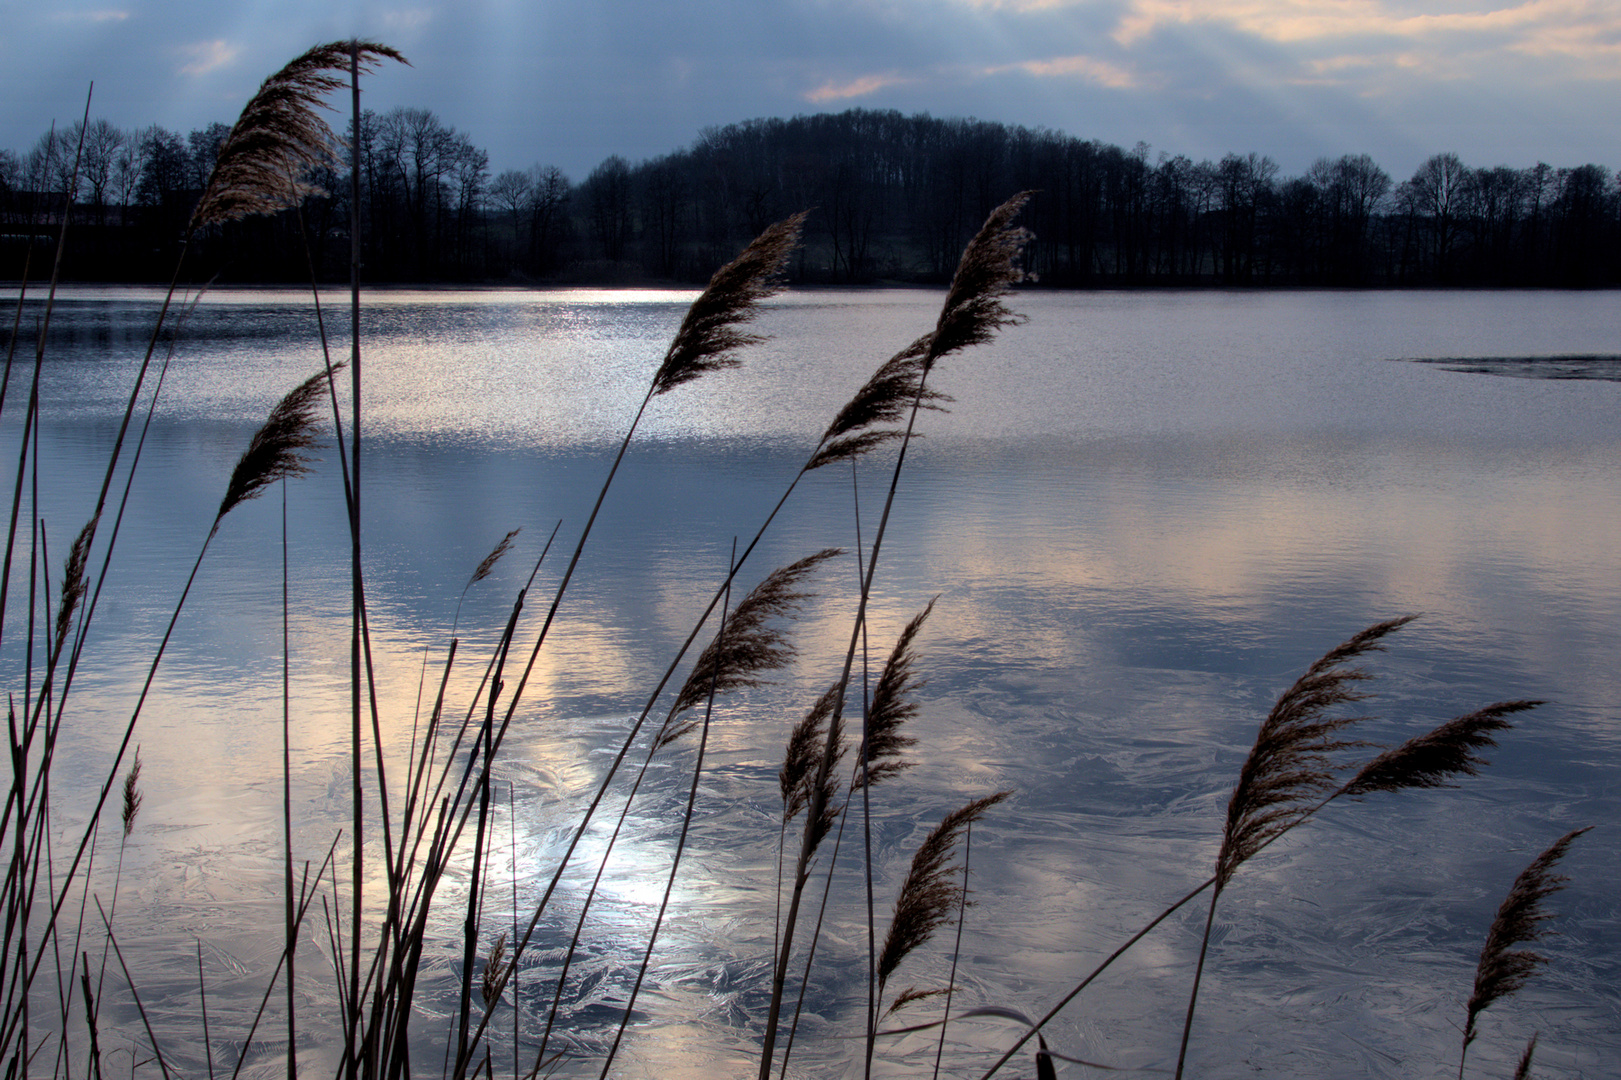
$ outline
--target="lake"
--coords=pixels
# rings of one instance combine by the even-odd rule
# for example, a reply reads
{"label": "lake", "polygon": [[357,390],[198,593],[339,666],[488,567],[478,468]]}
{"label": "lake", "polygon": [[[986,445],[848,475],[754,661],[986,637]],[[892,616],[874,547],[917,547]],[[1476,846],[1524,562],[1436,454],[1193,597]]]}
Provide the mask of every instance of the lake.
{"label": "lake", "polygon": [[[1455,1073],[1464,1009],[1486,928],[1517,872],[1565,831],[1595,824],[1570,850],[1541,969],[1526,989],[1483,1013],[1470,1074],[1508,1076],[1532,1032],[1539,1078],[1621,1075],[1621,680],[1616,661],[1621,631],[1621,303],[1613,292],[1023,292],[1024,325],[942,364],[930,382],[955,398],[948,413],[926,413],[906,462],[878,569],[869,629],[875,666],[909,617],[939,596],[918,642],[915,767],[871,790],[879,935],[914,848],[945,813],[982,794],[1015,792],[972,830],[972,894],[959,948],[949,927],[906,960],[890,987],[945,987],[958,950],[954,1010],[991,1005],[1039,1016],[1129,934],[1210,874],[1233,781],[1267,709],[1317,656],[1371,622],[1418,613],[1372,661],[1360,738],[1390,745],[1494,700],[1541,698],[1457,790],[1413,791],[1330,808],[1242,868],[1221,899],[1190,1049],[1191,1076],[1401,1077]],[[481,669],[552,528],[562,522],[516,634],[525,655],[566,557],[691,292],[489,290],[373,292],[363,313],[365,557],[385,756],[399,770],[455,623],[466,673]],[[583,802],[702,607],[842,403],[880,362],[935,322],[939,292],[808,290],[768,301],[743,364],[656,399],[614,483],[496,767],[496,845],[484,943],[540,892]],[[202,950],[215,1060],[233,1062],[281,945],[282,492],[276,489],[227,517],[193,587],[138,730],[145,802],[124,850],[115,926],[167,1055],[191,1076],[205,1069],[196,974]],[[204,296],[179,334],[75,689],[53,788],[58,851],[70,849],[237,456],[274,401],[322,363],[307,292],[221,291]],[[831,561],[792,634],[800,660],[782,679],[718,703],[692,833],[617,1076],[748,1075],[770,987],[780,764],[787,731],[837,673],[855,609],[855,564]],[[286,485],[296,858],[318,862],[348,821],[348,544],[335,450],[311,474]],[[159,299],[151,290],[72,288],[57,305],[41,380],[38,496],[54,589],[68,543],[87,516]],[[661,894],[697,745],[689,739],[661,752],[608,871],[563,1013],[572,1076],[610,1039]],[[1130,1069],[1172,1069],[1205,914],[1195,901],[1146,939],[1045,1029],[1054,1051]],[[853,864],[845,854],[790,1072],[859,1073],[865,929]],[[816,549],[871,542],[893,453],[809,475],[742,574],[745,584]],[[604,843],[591,833],[518,978],[525,1026],[551,999],[547,982]],[[298,954],[305,1068],[333,1067],[330,940],[315,911]],[[438,1067],[461,954],[453,912],[426,963],[417,1038],[424,1071]],[[978,1077],[1020,1029],[988,1016],[951,1025],[944,1071]],[[880,1075],[931,1074],[934,1033],[883,1039]],[[143,1043],[126,987],[109,973],[102,1045]],[[282,1075],[281,990],[243,1074]],[[14,476],[25,368],[18,363],[0,429]],[[461,597],[474,566],[515,527],[515,550]],[[24,634],[10,633],[0,658],[20,699]],[[25,625],[26,559],[14,570],[7,629]],[[347,341],[346,296],[325,296],[333,340]],[[935,1019],[933,998],[893,1023]],[[110,855],[102,858],[95,889],[110,899]]]}

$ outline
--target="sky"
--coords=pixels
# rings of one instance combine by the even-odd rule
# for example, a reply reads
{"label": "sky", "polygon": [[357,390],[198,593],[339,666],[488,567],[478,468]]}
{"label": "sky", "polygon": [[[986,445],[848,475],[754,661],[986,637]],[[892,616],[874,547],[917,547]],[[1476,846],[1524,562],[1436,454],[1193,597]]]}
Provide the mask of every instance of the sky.
{"label": "sky", "polygon": [[1318,157],[1367,152],[1398,180],[1409,176],[1428,155],[1451,150],[1471,165],[1621,165],[1621,0],[397,0],[0,0],[0,147],[25,152],[50,124],[77,121],[93,80],[92,114],[127,128],[155,123],[184,132],[216,120],[230,123],[261,80],[314,43],[359,36],[395,46],[411,61],[376,73],[363,84],[364,107],[426,106],[489,152],[492,171],[556,164],[577,182],[612,153],[637,161],[682,149],[707,128],[753,118],[868,108],[1021,124],[1197,160],[1232,152],[1269,154],[1287,174],[1300,174]]}

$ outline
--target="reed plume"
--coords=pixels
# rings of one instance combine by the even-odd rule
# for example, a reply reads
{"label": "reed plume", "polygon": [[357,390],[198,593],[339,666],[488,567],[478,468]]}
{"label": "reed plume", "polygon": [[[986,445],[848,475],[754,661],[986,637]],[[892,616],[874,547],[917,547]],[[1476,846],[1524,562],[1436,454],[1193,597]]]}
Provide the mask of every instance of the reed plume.
{"label": "reed plume", "polygon": [[1513,1080],[1528,1080],[1531,1065],[1538,1039],[1537,1035],[1533,1034],[1520,1058],[1514,1074]]}
{"label": "reed plume", "polygon": [[1383,649],[1382,638],[1415,618],[1406,616],[1374,624],[1322,656],[1280,696],[1260,728],[1228,804],[1227,819],[1213,877],[1210,904],[1186,1013],[1175,1077],[1181,1080],[1190,1033],[1217,903],[1227,883],[1244,862],[1308,817],[1335,788],[1335,753],[1364,744],[1337,736],[1363,717],[1331,717],[1326,714],[1333,707],[1366,699],[1352,687],[1369,676],[1365,669],[1347,665],[1355,659]]}
{"label": "reed plume", "polygon": [[[318,411],[328,387],[329,372],[322,370],[295,387],[272,409],[266,421],[255,434],[234,469],[215,519],[216,528],[225,515],[241,503],[256,497],[276,481],[310,472],[306,452],[319,444],[315,429]],[[332,365],[331,371],[340,370],[345,364],[341,361]]]}
{"label": "reed plume", "polygon": [[1380,754],[1361,768],[1336,794],[1357,798],[1374,792],[1392,792],[1408,788],[1434,788],[1452,786],[1446,781],[1457,775],[1475,776],[1480,768],[1488,764],[1476,751],[1497,746],[1490,733],[1510,729],[1513,725],[1503,717],[1535,708],[1544,702],[1532,700],[1516,700],[1496,703],[1452,720]]}
{"label": "reed plume", "polygon": [[139,749],[137,746],[131,768],[126,775],[122,790],[123,795],[121,816],[124,836],[130,836],[138,813],[145,798],[138,786],[142,767]]}
{"label": "reed plume", "polygon": [[378,43],[341,41],[315,46],[268,78],[247,104],[221,146],[218,159],[189,224],[188,231],[249,216],[274,213],[291,206],[318,189],[301,178],[313,168],[332,162],[339,142],[317,109],[326,108],[323,97],[345,86],[352,60],[357,56],[360,69],[369,73],[384,59],[408,63],[396,50]]}
{"label": "reed plume", "polygon": [[516,536],[523,530],[519,527],[510,530],[489,554],[476,567],[467,584],[467,588],[489,576],[494,567],[505,554],[509,551]]}
{"label": "reed plume", "polygon": [[661,394],[712,371],[739,366],[734,352],[767,339],[738,329],[757,315],[760,301],[782,290],[782,273],[792,252],[796,248],[807,212],[803,211],[765,229],[736,259],[717,270],[699,298],[691,305],[658,370],[653,393]]}
{"label": "reed plume", "polygon": [[941,987],[925,990],[915,987],[911,987],[900,993],[884,1013],[886,1017],[920,1001],[946,994],[950,991],[950,987]]}
{"label": "reed plume", "polygon": [[[842,549],[829,547],[772,572],[739,603],[720,631],[700,655],[676,699],[672,717],[702,704],[713,694],[718,695],[764,683],[764,673],[786,666],[796,654],[782,630],[770,622],[795,612],[814,595],[799,588],[804,579],[824,561],[842,553]],[[668,742],[689,728],[685,725],[664,737]]]}
{"label": "reed plume", "polygon": [[876,424],[899,424],[915,401],[920,408],[946,412],[943,403],[954,400],[948,395],[935,389],[922,387],[923,362],[933,335],[925,333],[884,363],[840,410],[825,431],[818,449],[804,468],[807,472],[832,463],[859,457],[888,441],[902,437],[904,433],[900,428],[876,428]]}
{"label": "reed plume", "polygon": [[1222,845],[1217,860],[1215,889],[1218,894],[1246,859],[1297,824],[1324,793],[1332,790],[1336,766],[1330,755],[1362,744],[1337,738],[1339,732],[1364,718],[1326,716],[1333,706],[1364,700],[1366,696],[1353,690],[1353,685],[1369,677],[1365,669],[1346,664],[1370,652],[1383,650],[1382,639],[1414,618],[1407,616],[1372,625],[1321,657],[1279,698],[1259,730],[1230,800]]}
{"label": "reed plume", "polygon": [[1020,192],[994,209],[964,250],[928,345],[921,358],[922,373],[927,374],[939,359],[968,347],[989,342],[1001,328],[1022,323],[1025,317],[1013,312],[1002,301],[1015,284],[1028,278],[1018,263],[1032,233],[1011,223],[1035,192]]}
{"label": "reed plume", "polygon": [[1543,924],[1553,915],[1543,909],[1542,902],[1562,889],[1568,878],[1552,871],[1575,839],[1590,830],[1591,826],[1567,833],[1539,855],[1517,878],[1498,911],[1490,928],[1478,962],[1472,995],[1468,1000],[1459,1071],[1460,1079],[1468,1048],[1478,1034],[1476,1024],[1479,1013],[1496,1001],[1520,990],[1546,958],[1537,953],[1514,946],[1536,941],[1544,935]]}
{"label": "reed plume", "polygon": [[89,549],[97,521],[93,517],[83,527],[71,546],[65,565],[56,623],[53,659],[59,657],[71,627],[78,607],[86,592],[86,579],[85,574]]}
{"label": "reed plume", "polygon": [[789,821],[805,808],[810,798],[810,788],[820,756],[820,749],[825,737],[825,725],[834,712],[841,687],[836,683],[819,697],[812,707],[791,731],[778,777],[783,806],[783,821]]}
{"label": "reed plume", "polygon": [[920,706],[914,697],[924,684],[913,672],[915,657],[912,647],[914,639],[933,609],[937,596],[906,625],[893,648],[875,689],[868,710],[864,755],[851,786],[856,790],[894,776],[911,767],[913,762],[899,760],[904,750],[917,742],[915,738],[901,734],[902,725],[917,714]]}
{"label": "reed plume", "polygon": [[973,801],[947,815],[926,838],[915,854],[897,900],[891,924],[878,960],[877,975],[880,994],[889,977],[907,955],[930,939],[936,930],[949,922],[962,899],[962,886],[956,883],[949,866],[959,835],[990,808],[1005,800],[1012,791],[1003,791]]}
{"label": "reed plume", "polygon": [[507,962],[505,957],[507,937],[506,933],[502,933],[491,946],[485,962],[481,982],[481,998],[487,1010],[492,1005],[505,986]]}

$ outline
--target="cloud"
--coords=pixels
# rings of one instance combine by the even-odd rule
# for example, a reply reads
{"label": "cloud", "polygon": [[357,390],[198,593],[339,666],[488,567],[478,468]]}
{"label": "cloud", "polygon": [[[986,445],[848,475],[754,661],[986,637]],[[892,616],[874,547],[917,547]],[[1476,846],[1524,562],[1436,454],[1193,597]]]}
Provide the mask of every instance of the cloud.
{"label": "cloud", "polygon": [[388,35],[395,36],[413,34],[429,24],[433,18],[433,10],[426,8],[395,9],[384,13],[381,22]]}
{"label": "cloud", "polygon": [[129,11],[114,9],[100,9],[96,10],[57,12],[53,17],[57,20],[63,22],[80,22],[101,23],[126,21],[130,16]]}
{"label": "cloud", "polygon": [[1112,89],[1134,89],[1142,86],[1142,80],[1132,71],[1113,63],[1085,55],[1073,55],[1040,60],[1032,60],[981,69],[980,74],[994,75],[1017,70],[1041,78],[1062,78],[1077,79]]}
{"label": "cloud", "polygon": [[178,73],[185,75],[198,76],[206,75],[230,64],[241,51],[239,47],[231,45],[222,39],[216,39],[211,41],[193,43],[180,47],[179,52],[186,60],[178,69]]}
{"label": "cloud", "polygon": [[842,82],[829,81],[803,95],[806,100],[816,104],[820,104],[868,95],[889,87],[914,82],[913,78],[896,74],[873,74]]}
{"label": "cloud", "polygon": [[1020,13],[1024,13],[1053,10],[1076,5],[1082,0],[965,0],[968,6],[982,10],[1001,11],[1005,10]]}
{"label": "cloud", "polygon": [[1529,0],[1503,7],[1491,7],[1488,0],[1472,0],[1480,9],[1442,13],[1411,13],[1393,0],[1131,0],[1113,35],[1116,41],[1129,47],[1168,25],[1221,24],[1266,41],[1280,44],[1377,37],[1428,39],[1464,35],[1496,36],[1510,47],[1572,33],[1590,37],[1612,36],[1621,31],[1621,11],[1593,0]]}

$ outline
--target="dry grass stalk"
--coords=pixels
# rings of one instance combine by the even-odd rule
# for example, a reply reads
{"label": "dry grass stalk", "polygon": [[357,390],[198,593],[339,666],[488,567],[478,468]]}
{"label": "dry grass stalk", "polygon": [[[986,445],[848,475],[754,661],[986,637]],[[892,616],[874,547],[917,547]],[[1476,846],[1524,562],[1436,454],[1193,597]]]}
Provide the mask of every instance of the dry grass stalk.
{"label": "dry grass stalk", "polygon": [[968,347],[989,342],[1001,328],[1022,323],[1023,317],[1008,309],[1001,299],[1028,276],[1018,264],[1024,248],[1033,235],[1027,230],[1010,224],[1034,193],[1027,191],[1015,195],[991,212],[984,224],[965,248],[927,348],[921,359],[921,370],[926,375],[939,359]]}
{"label": "dry grass stalk", "polygon": [[496,546],[478,565],[468,581],[468,587],[488,577],[499,560],[510,550],[513,541],[522,530],[521,527],[510,530]]}
{"label": "dry grass stalk", "polygon": [[[737,689],[762,685],[764,673],[785,666],[796,654],[782,631],[769,622],[795,613],[813,594],[798,588],[804,579],[825,560],[841,554],[843,550],[830,547],[770,573],[739,603],[716,636],[699,657],[676,699],[672,717],[704,703],[712,692],[717,696]],[[690,728],[690,724],[664,735],[666,743]]]}
{"label": "dry grass stalk", "polygon": [[315,46],[268,78],[249,102],[221,146],[217,162],[189,224],[192,229],[286,209],[317,189],[300,179],[311,169],[332,162],[338,141],[316,109],[325,108],[323,97],[344,87],[356,49],[361,69],[370,72],[383,59],[407,62],[396,50],[378,43],[341,41]]}
{"label": "dry grass stalk", "polygon": [[808,805],[817,815],[808,827],[807,860],[818,852],[820,843],[829,835],[843,813],[844,805],[839,800],[839,784],[832,769],[823,770],[819,767],[829,754],[834,763],[842,760],[847,748],[842,713],[836,706],[837,697],[828,720],[828,728],[823,745],[816,755],[816,767],[806,781],[804,787]]}
{"label": "dry grass stalk", "polygon": [[914,675],[915,654],[912,649],[913,641],[932,611],[935,600],[931,600],[927,606],[909,621],[896,642],[874,691],[868,712],[864,760],[858,763],[852,790],[896,776],[914,764],[900,759],[903,751],[917,742],[915,738],[901,734],[902,725],[920,711],[915,695],[924,683]]}
{"label": "dry grass stalk", "polygon": [[1376,792],[1392,792],[1408,788],[1432,788],[1452,786],[1446,781],[1457,775],[1474,776],[1487,763],[1477,752],[1497,745],[1490,733],[1511,729],[1512,725],[1505,717],[1537,707],[1543,702],[1531,700],[1515,700],[1496,703],[1456,718],[1379,755],[1364,766],[1339,790],[1338,795],[1357,797]]}
{"label": "dry grass stalk", "polygon": [[901,437],[905,433],[895,428],[874,429],[877,424],[898,424],[915,401],[922,408],[945,411],[943,403],[954,400],[939,390],[920,388],[924,362],[933,334],[926,334],[915,340],[883,364],[841,409],[823,435],[821,446],[805,468],[810,471],[832,463],[859,457],[888,441]]}
{"label": "dry grass stalk", "polygon": [[[1542,908],[1542,902],[1562,889],[1568,878],[1553,872],[1553,868],[1566,853],[1572,841],[1592,828],[1588,827],[1567,833],[1539,855],[1517,878],[1500,907],[1489,930],[1477,967],[1473,991],[1467,1005],[1467,1016],[1463,1039],[1463,1055],[1477,1035],[1476,1022],[1479,1013],[1496,1001],[1520,990],[1546,958],[1537,953],[1514,946],[1536,941],[1544,935],[1543,923],[1553,916]],[[1460,1077],[1464,1065],[1460,1055]]]}
{"label": "dry grass stalk", "polygon": [[138,788],[142,765],[138,746],[131,767],[124,781],[122,791],[123,796],[121,817],[124,837],[131,835],[135,821],[144,799],[144,795]]}
{"label": "dry grass stalk", "polygon": [[66,640],[79,604],[85,595],[86,587],[85,574],[90,543],[98,520],[92,518],[81,530],[71,546],[65,566],[55,630],[54,656],[59,656]]}
{"label": "dry grass stalk", "polygon": [[492,945],[486,959],[481,980],[481,998],[487,1010],[499,995],[505,983],[507,962],[505,958],[507,935],[503,932]]}
{"label": "dry grass stalk", "polygon": [[1362,718],[1326,716],[1332,707],[1365,699],[1350,687],[1369,676],[1363,668],[1345,666],[1351,661],[1383,647],[1380,640],[1412,619],[1408,616],[1375,624],[1324,655],[1281,696],[1261,726],[1228,805],[1228,814],[1215,874],[1218,894],[1246,859],[1297,824],[1325,792],[1332,790],[1336,766],[1330,755],[1360,744],[1338,738],[1337,733]]}
{"label": "dry grass stalk", "polygon": [[[329,374],[325,369],[310,377],[287,394],[271,411],[265,423],[256,433],[234,469],[216,517],[215,528],[227,513],[241,503],[258,496],[275,481],[309,472],[308,457],[303,452],[319,445],[315,429],[318,412],[328,388]],[[341,362],[331,366],[334,372],[345,365]]]}
{"label": "dry grass stalk", "polygon": [[1531,1065],[1538,1039],[1537,1035],[1533,1034],[1520,1058],[1514,1074],[1513,1080],[1528,1080]]}
{"label": "dry grass stalk", "polygon": [[782,290],[781,276],[788,259],[797,246],[807,212],[801,212],[767,228],[735,259],[715,272],[702,294],[692,303],[654,379],[654,393],[661,394],[712,371],[740,365],[734,354],[737,350],[766,340],[737,328],[755,317],[760,301]]}
{"label": "dry grass stalk", "polygon": [[951,988],[943,987],[927,990],[912,987],[900,993],[884,1013],[886,1017],[920,1001],[947,994]]}
{"label": "dry grass stalk", "polygon": [[909,953],[928,941],[936,930],[949,922],[962,899],[962,887],[956,883],[950,864],[959,835],[971,824],[979,820],[988,809],[1005,800],[1012,791],[1002,791],[971,802],[946,816],[928,836],[915,854],[896,903],[893,918],[878,961],[877,977],[880,993],[888,978]]}
{"label": "dry grass stalk", "polygon": [[1337,752],[1365,744],[1339,738],[1337,733],[1364,718],[1327,716],[1332,707],[1366,699],[1351,687],[1369,676],[1364,669],[1346,665],[1370,652],[1383,651],[1382,638],[1412,620],[1413,615],[1376,623],[1323,655],[1280,697],[1261,726],[1230,799],[1223,837],[1211,883],[1211,898],[1184,1020],[1175,1078],[1181,1080],[1217,904],[1227,883],[1244,862],[1311,815],[1336,790]]}
{"label": "dry grass stalk", "polygon": [[825,725],[834,712],[841,687],[836,683],[821,695],[813,706],[791,731],[785,752],[784,762],[779,771],[779,787],[783,803],[783,820],[789,821],[805,808],[810,798],[810,785],[813,780],[825,735]]}

